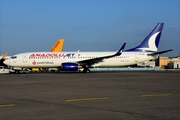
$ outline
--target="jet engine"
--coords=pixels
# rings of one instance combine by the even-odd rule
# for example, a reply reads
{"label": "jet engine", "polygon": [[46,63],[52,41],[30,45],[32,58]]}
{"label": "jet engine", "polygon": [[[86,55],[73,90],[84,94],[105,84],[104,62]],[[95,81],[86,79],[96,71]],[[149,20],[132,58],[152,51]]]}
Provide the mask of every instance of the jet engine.
{"label": "jet engine", "polygon": [[77,70],[81,67],[76,63],[73,63],[67,62],[66,63],[62,63],[61,66],[62,71],[79,71]]}

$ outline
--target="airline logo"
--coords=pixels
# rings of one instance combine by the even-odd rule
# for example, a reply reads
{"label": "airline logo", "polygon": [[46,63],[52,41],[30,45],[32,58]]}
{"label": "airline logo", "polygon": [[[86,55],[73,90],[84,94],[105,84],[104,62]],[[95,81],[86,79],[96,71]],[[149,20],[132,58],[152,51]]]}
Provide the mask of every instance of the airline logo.
{"label": "airline logo", "polygon": [[36,62],[34,61],[31,63],[34,65],[36,65]]}
{"label": "airline logo", "polygon": [[68,57],[74,57],[75,55],[75,53],[66,53],[68,54],[62,53],[44,53],[46,54],[42,53],[35,53],[37,54],[32,54],[29,56],[30,58],[39,57],[65,57],[63,58]]}
{"label": "airline logo", "polygon": [[148,47],[137,48],[143,50],[157,51],[157,47],[155,42],[158,35],[159,35],[160,31],[158,32],[157,32],[150,37],[148,41]]}

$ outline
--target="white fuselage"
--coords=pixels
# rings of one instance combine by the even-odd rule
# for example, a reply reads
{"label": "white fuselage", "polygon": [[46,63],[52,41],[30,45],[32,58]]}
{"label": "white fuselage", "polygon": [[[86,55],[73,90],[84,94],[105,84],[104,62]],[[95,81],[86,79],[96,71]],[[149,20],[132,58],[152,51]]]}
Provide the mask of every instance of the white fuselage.
{"label": "white fuselage", "polygon": [[[29,68],[38,67],[42,68],[44,67],[48,68],[57,67],[61,67],[61,64],[65,62],[78,63],[78,61],[86,60],[101,57],[111,55],[115,53],[116,52],[32,52],[30,53],[26,53],[14,55],[14,56],[4,62],[6,64],[10,66],[16,67],[20,67]],[[90,66],[93,67],[116,67],[133,65],[138,63],[154,59],[156,58],[152,56],[148,56],[149,53],[145,52],[123,52],[120,56],[104,59],[103,60],[92,65]]]}

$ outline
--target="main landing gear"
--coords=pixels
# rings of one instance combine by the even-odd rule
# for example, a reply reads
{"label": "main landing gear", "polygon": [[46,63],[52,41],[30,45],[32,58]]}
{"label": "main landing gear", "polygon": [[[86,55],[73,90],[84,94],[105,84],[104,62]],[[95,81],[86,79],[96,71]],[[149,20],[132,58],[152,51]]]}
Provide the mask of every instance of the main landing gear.
{"label": "main landing gear", "polygon": [[85,73],[90,73],[90,69],[88,68],[84,68],[83,71]]}

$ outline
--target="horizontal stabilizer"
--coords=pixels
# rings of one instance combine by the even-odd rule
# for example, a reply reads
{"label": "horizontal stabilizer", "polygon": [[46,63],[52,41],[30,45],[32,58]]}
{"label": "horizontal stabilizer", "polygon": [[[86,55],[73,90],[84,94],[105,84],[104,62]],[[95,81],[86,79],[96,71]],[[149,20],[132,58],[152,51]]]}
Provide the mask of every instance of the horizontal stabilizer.
{"label": "horizontal stabilizer", "polygon": [[161,54],[168,52],[173,51],[173,49],[171,49],[167,50],[158,52],[151,53],[147,55],[151,55],[150,56]]}

